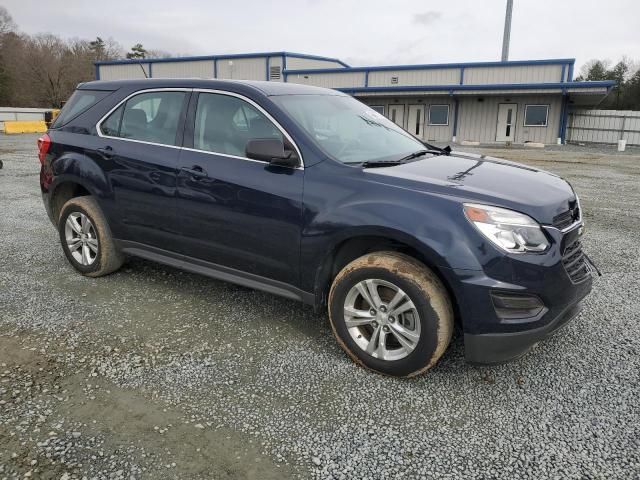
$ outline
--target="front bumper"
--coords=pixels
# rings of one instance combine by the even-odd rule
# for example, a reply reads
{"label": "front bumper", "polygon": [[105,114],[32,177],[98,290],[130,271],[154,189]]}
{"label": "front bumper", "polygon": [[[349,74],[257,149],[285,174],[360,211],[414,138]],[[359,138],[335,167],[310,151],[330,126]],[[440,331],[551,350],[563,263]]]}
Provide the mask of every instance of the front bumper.
{"label": "front bumper", "polygon": [[[506,362],[522,356],[537,343],[545,339],[564,326],[579,314],[582,300],[591,292],[592,278],[589,272],[594,270],[586,254],[583,259],[587,264],[587,276],[570,277],[571,268],[562,255],[566,245],[571,245],[580,238],[580,231],[577,229],[558,237],[555,248],[543,255],[527,255],[496,258],[482,266],[484,270],[470,270],[452,269],[444,272],[456,300],[457,310],[464,336],[466,360],[471,363],[489,364]],[[508,297],[537,298],[544,307],[536,313],[529,315],[507,315],[498,309],[492,298],[496,293]]]}
{"label": "front bumper", "polygon": [[568,307],[561,315],[548,325],[540,328],[520,332],[489,334],[464,334],[465,358],[467,362],[478,364],[495,364],[507,362],[518,358],[525,354],[539,342],[551,336],[565,326],[581,312],[583,306],[579,303]]}

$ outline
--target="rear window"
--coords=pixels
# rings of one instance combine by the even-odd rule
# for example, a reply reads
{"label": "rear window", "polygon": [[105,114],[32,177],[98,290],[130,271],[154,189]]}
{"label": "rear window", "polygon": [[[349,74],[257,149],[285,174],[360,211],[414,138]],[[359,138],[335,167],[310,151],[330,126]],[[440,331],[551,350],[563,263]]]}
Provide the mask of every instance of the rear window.
{"label": "rear window", "polygon": [[65,104],[56,120],[52,126],[54,128],[62,126],[81,113],[85,111],[112,92],[108,91],[88,90],[76,90]]}

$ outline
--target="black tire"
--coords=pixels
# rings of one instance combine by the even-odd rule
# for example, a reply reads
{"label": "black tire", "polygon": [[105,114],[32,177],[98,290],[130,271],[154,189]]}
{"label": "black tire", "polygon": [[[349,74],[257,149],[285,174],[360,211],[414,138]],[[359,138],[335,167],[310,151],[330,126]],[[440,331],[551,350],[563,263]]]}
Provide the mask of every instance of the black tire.
{"label": "black tire", "polygon": [[[64,253],[68,260],[74,268],[85,276],[98,277],[106,275],[119,269],[124,262],[124,257],[117,249],[104,214],[93,197],[89,196],[74,197],[66,202],[63,207],[58,222],[59,236]],[[91,221],[97,242],[97,252],[92,253],[96,256],[90,265],[84,265],[74,257],[67,242],[65,230],[69,215],[83,214]]]}
{"label": "black tire", "polygon": [[[334,279],[329,295],[329,314],[331,326],[338,343],[355,362],[371,370],[392,376],[409,377],[423,373],[434,365],[446,350],[450,342],[454,324],[453,310],[450,299],[444,286],[437,276],[423,264],[412,257],[396,252],[389,251],[368,254],[353,261],[343,268]],[[346,325],[344,310],[345,302],[350,292],[358,283],[368,279],[375,279],[390,283],[400,288],[414,304],[420,324],[419,340],[415,344],[415,348],[403,358],[386,360],[372,356],[357,344]],[[392,333],[394,318],[388,317],[385,321],[386,331]],[[362,330],[358,329],[356,335]]]}

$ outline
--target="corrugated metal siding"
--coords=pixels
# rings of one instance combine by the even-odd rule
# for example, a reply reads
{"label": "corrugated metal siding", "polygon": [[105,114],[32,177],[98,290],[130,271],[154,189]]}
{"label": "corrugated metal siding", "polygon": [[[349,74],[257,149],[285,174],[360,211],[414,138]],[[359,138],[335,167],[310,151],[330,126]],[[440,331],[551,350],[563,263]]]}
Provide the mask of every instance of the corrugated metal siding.
{"label": "corrugated metal siding", "polygon": [[[422,139],[426,141],[439,142],[444,142],[451,141],[453,130],[454,101],[449,97],[436,97],[426,99],[413,97],[405,97],[399,98],[397,97],[380,99],[372,98],[362,98],[361,100],[366,104],[370,106],[384,106],[385,117],[388,115],[390,105],[404,105],[404,128],[406,128],[408,119],[410,105],[425,105],[425,111],[423,133]],[[429,106],[432,105],[449,105],[449,124],[445,126],[440,126],[428,125],[429,115]]]}
{"label": "corrugated metal siding", "polygon": [[152,70],[152,78],[213,78],[214,74],[214,65],[212,60],[204,60],[202,61],[168,62],[161,62],[153,63]]}
{"label": "corrugated metal siding", "polygon": [[[531,96],[523,97],[519,96],[515,98],[493,97],[482,97],[483,101],[479,102],[477,98],[466,98],[460,99],[457,140],[478,141],[482,143],[495,143],[497,123],[498,107],[499,103],[514,103],[518,105],[516,124],[515,143],[523,143],[527,141],[549,144],[556,143],[559,129],[562,98],[558,96]],[[524,127],[524,121],[525,105],[532,105],[549,104],[548,122],[546,127]]]}
{"label": "corrugated metal siding", "polygon": [[[394,86],[398,85],[407,86],[438,85],[450,85],[459,84],[460,71],[455,67],[450,69],[439,69],[384,71],[373,71],[369,73],[368,85],[372,87],[383,86]],[[391,81],[393,77],[397,77],[397,84]]]}
{"label": "corrugated metal siding", "polygon": [[464,73],[464,84],[477,85],[505,83],[552,83],[561,81],[562,73],[562,65],[528,65],[526,66],[494,67],[466,67]]}
{"label": "corrugated metal siding", "polygon": [[221,59],[217,60],[217,78],[247,80],[266,80],[266,57],[260,58],[236,59]]}
{"label": "corrugated metal siding", "polygon": [[287,82],[300,84],[311,85],[328,88],[341,88],[360,87],[364,85],[365,72],[346,72],[344,73],[320,73],[298,74],[291,74],[287,75]]}
{"label": "corrugated metal siding", "polygon": [[148,77],[149,74],[149,63],[137,63],[133,64],[99,65],[100,80],[121,80],[141,79],[145,78],[145,74],[143,72],[143,67]]}
{"label": "corrugated metal siding", "polygon": [[572,142],[616,144],[621,139],[626,140],[628,145],[640,145],[640,111],[595,110],[577,110],[569,114],[567,141]]}
{"label": "corrugated metal siding", "polygon": [[287,69],[313,69],[336,68],[344,68],[344,66],[338,62],[334,61],[312,59],[287,56],[286,61],[286,65]]}

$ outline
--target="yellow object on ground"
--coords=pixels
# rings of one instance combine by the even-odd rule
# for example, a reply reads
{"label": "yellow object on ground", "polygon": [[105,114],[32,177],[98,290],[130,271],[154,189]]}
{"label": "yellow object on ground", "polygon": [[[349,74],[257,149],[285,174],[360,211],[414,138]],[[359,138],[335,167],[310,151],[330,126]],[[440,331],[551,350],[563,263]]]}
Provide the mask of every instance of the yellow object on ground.
{"label": "yellow object on ground", "polygon": [[43,121],[4,121],[4,132],[7,134],[34,133],[43,133],[47,131],[47,124]]}

